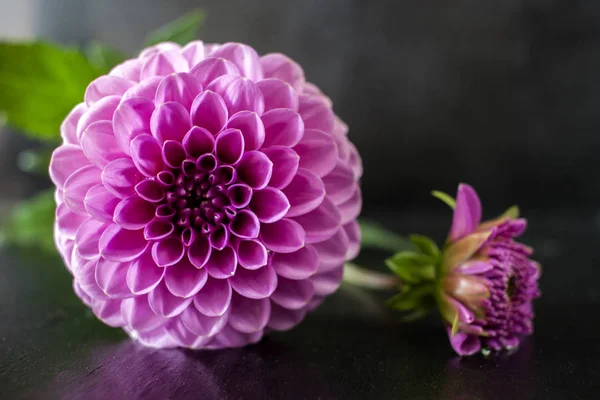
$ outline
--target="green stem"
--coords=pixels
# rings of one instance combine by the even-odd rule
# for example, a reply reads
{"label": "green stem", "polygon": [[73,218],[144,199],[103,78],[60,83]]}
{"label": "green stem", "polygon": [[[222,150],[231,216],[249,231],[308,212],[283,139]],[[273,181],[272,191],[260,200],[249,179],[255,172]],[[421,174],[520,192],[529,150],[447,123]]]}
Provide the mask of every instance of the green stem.
{"label": "green stem", "polygon": [[392,290],[397,288],[402,285],[402,281],[396,276],[366,269],[352,263],[347,263],[345,264],[343,281],[354,285],[369,289],[386,290]]}

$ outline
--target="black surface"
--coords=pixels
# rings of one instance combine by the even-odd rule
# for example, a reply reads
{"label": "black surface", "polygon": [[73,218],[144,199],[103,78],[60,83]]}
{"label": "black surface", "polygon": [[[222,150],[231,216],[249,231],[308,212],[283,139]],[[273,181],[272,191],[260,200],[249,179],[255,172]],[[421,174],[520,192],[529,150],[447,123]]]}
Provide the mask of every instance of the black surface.
{"label": "black surface", "polygon": [[[445,334],[434,317],[408,325],[400,322],[398,316],[382,307],[382,297],[351,286],[344,286],[319,309],[292,331],[270,335],[258,344],[243,349],[215,351],[156,350],[144,348],[128,339],[118,330],[103,326],[81,305],[72,292],[68,274],[56,259],[29,251],[24,253],[11,250],[0,252],[0,399],[13,399],[354,399],[577,399],[600,398],[600,325],[599,321],[600,291],[597,281],[600,277],[597,252],[600,237],[599,220],[591,213],[553,213],[534,213],[525,242],[537,247],[537,257],[545,266],[542,281],[543,298],[536,303],[536,331],[515,354],[488,358],[477,357],[461,360],[451,352]],[[403,213],[379,213],[374,216],[402,233],[418,230],[442,237],[449,217],[416,211]],[[375,264],[381,255],[369,252],[361,260]]]}

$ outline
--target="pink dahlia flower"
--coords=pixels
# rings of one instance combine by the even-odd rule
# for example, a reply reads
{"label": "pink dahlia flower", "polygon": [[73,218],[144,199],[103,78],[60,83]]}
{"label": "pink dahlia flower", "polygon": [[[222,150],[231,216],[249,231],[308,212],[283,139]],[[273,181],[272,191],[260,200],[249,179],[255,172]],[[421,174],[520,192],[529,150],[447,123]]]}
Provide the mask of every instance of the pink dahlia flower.
{"label": "pink dahlia flower", "polygon": [[517,347],[523,337],[533,332],[533,313],[532,300],[539,297],[538,281],[540,274],[539,264],[529,258],[533,250],[513,239],[523,234],[526,228],[526,220],[517,218],[517,212],[510,212],[494,220],[481,223],[481,203],[474,189],[470,185],[461,184],[458,189],[455,209],[447,246],[442,255],[441,270],[439,282],[440,288],[437,297],[441,313],[446,321],[448,333],[452,347],[459,355],[470,355],[480,351],[498,351]]}
{"label": "pink dahlia flower", "polygon": [[340,286],[344,261],[356,256],[361,238],[356,220],[362,206],[358,181],[362,173],[361,158],[347,137],[347,126],[333,113],[331,101],[314,85],[306,81],[299,65],[280,53],[260,57],[253,48],[242,44],[207,45],[195,41],[183,47],[168,42],[143,50],[138,58],[128,60],[88,85],[84,101],[73,109],[62,125],[63,143],[53,154],[49,172],[56,187],[56,245],[74,279],[74,291],[99,319],[111,326],[123,328],[132,338],[152,347],[220,348],[241,346],[258,341],[267,330],[289,330]]}

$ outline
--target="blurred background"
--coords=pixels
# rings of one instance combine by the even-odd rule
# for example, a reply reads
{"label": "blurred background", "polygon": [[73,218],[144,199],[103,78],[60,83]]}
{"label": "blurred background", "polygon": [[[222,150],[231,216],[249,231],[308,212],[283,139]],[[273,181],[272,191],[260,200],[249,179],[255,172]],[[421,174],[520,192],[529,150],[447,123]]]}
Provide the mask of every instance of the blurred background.
{"label": "blurred background", "polygon": [[[147,32],[194,9],[201,8],[209,15],[200,32],[200,38],[208,42],[245,41],[262,53],[276,51],[288,54],[303,66],[307,77],[333,99],[335,112],[350,125],[350,137],[363,156],[365,171],[363,183],[366,213],[372,210],[438,206],[428,195],[433,188],[454,192],[457,181],[469,182],[477,188],[489,209],[497,211],[514,202],[529,208],[561,208],[592,207],[600,203],[600,165],[598,161],[600,118],[600,4],[592,0],[434,0],[418,1],[378,0],[227,0],[101,0],[0,0],[0,37],[19,39],[41,37],[65,44],[82,46],[96,39],[130,54],[136,54]],[[17,171],[17,152],[33,144],[5,129],[0,134],[2,200],[6,203],[30,194],[48,181]]]}

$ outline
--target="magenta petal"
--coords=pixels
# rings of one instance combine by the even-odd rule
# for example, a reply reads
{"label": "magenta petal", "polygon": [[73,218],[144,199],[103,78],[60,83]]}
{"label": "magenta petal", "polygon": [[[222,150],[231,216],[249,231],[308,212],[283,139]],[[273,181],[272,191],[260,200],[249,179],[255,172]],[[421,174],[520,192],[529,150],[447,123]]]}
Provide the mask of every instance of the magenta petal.
{"label": "magenta petal", "polygon": [[58,231],[73,241],[75,239],[77,231],[82,223],[87,219],[87,215],[80,215],[73,212],[67,205],[63,203],[58,206],[56,210],[56,222]]}
{"label": "magenta petal", "polygon": [[156,94],[157,89],[159,85],[163,78],[161,77],[151,77],[153,78],[148,78],[127,90],[123,95],[122,99],[125,100],[136,97],[139,97],[154,101]]}
{"label": "magenta petal", "polygon": [[292,180],[296,174],[299,166],[299,156],[293,149],[283,146],[274,146],[263,150],[264,154],[268,156],[273,163],[271,180],[268,185],[280,189],[285,188]]}
{"label": "magenta petal", "polygon": [[456,201],[456,206],[454,211],[452,224],[449,237],[450,241],[455,241],[473,232],[481,220],[481,204],[476,192],[470,185],[464,184],[460,184],[458,189]]}
{"label": "magenta petal", "polygon": [[260,224],[259,220],[256,215],[252,212],[248,210],[240,210],[237,214],[232,220],[229,225],[229,230],[235,235],[240,238],[245,239],[251,239],[257,237],[259,233],[260,229]]}
{"label": "magenta petal", "polygon": [[268,324],[270,313],[270,301],[267,299],[262,299],[258,300],[246,298],[242,296],[234,294],[232,299],[231,310],[229,314],[229,325],[236,330],[243,333],[252,333],[262,330]]}
{"label": "magenta petal", "polygon": [[219,250],[223,250],[227,245],[229,241],[229,230],[223,224],[219,224],[215,229],[210,232],[209,238],[209,242],[212,248]]}
{"label": "magenta petal", "polygon": [[222,330],[229,318],[228,312],[221,316],[211,317],[205,315],[200,312],[194,307],[189,307],[180,315],[180,319],[187,328],[196,335],[203,336],[213,336]]}
{"label": "magenta petal", "polygon": [[188,250],[188,257],[190,261],[196,268],[200,268],[204,267],[208,260],[211,254],[211,247],[209,242],[207,238],[203,236],[198,235],[190,246]]}
{"label": "magenta petal", "polygon": [[270,224],[261,224],[261,233],[260,233],[262,241],[267,248],[272,251],[278,253],[291,253],[303,247],[305,243],[305,233],[301,225],[293,220],[285,218]]}
{"label": "magenta petal", "polygon": [[155,243],[152,247],[152,255],[154,260],[159,266],[164,267],[176,264],[182,259],[185,254],[185,249],[179,238],[169,237]]}
{"label": "magenta petal", "polygon": [[133,294],[138,295],[147,293],[153,290],[162,280],[166,269],[158,266],[154,261],[152,257],[151,252],[147,251],[132,262],[128,269],[126,277],[126,282],[128,287]]}
{"label": "magenta petal", "polygon": [[163,279],[155,289],[149,293],[148,300],[151,308],[156,314],[165,318],[171,318],[181,313],[190,305],[194,298],[187,298],[187,299],[175,296],[170,292]]}
{"label": "magenta petal", "polygon": [[205,128],[213,134],[217,134],[225,125],[228,118],[228,112],[226,104],[218,94],[209,90],[206,90],[197,96],[192,105],[191,110],[191,120],[193,125]]}
{"label": "magenta petal", "polygon": [[272,302],[271,307],[271,317],[268,324],[268,328],[280,331],[288,330],[292,328],[302,321],[302,320],[306,314],[306,309],[292,310],[282,307]]}
{"label": "magenta petal", "polygon": [[181,53],[187,60],[189,65],[192,66],[196,65],[205,59],[206,54],[205,47],[203,41],[197,40],[189,42],[181,49]]}
{"label": "magenta petal", "polygon": [[108,74],[112,76],[116,76],[134,81],[139,83],[140,77],[140,73],[142,65],[139,59],[129,59],[118,65],[113,68]]}
{"label": "magenta petal", "polygon": [[315,274],[319,267],[319,254],[315,248],[311,245],[307,245],[294,252],[285,254],[283,253],[274,253],[271,262],[271,264],[277,274],[282,277],[295,280],[306,279]]}
{"label": "magenta petal", "polygon": [[277,276],[273,268],[269,264],[254,270],[241,268],[236,271],[236,274],[229,279],[232,287],[235,291],[245,297],[255,299],[261,299],[269,297],[274,292],[277,287]]}
{"label": "magenta petal", "polygon": [[293,148],[300,157],[300,167],[305,168],[310,170],[320,177],[322,177],[330,173],[334,168],[338,159],[338,153],[337,146],[332,136],[324,132],[311,129],[305,129],[302,141]]}
{"label": "magenta petal", "polygon": [[131,87],[136,83],[130,80],[115,76],[104,75],[96,79],[89,84],[86,90],[84,97],[85,101],[88,106],[92,106],[96,102],[107,96],[116,95],[122,95]]}
{"label": "magenta petal", "polygon": [[339,287],[341,283],[343,276],[343,263],[338,266],[339,267],[324,273],[319,272],[310,278],[313,284],[314,290],[315,295],[320,296],[324,296],[329,295],[335,292]]}
{"label": "magenta petal", "polygon": [[81,140],[81,147],[88,159],[97,166],[103,167],[111,161],[126,156],[119,146],[114,136],[112,122],[107,120],[95,122],[89,125],[87,129],[83,133]]}
{"label": "magenta petal", "polygon": [[101,170],[92,165],[88,165],[79,169],[69,176],[64,185],[63,198],[65,203],[70,209],[79,214],[83,215],[87,214],[84,203],[84,200],[89,189],[94,186],[100,183]]}
{"label": "magenta petal", "polygon": [[148,240],[160,240],[165,238],[169,236],[173,233],[174,229],[174,224],[168,221],[153,220],[145,227],[144,232],[144,237]]}
{"label": "magenta petal", "polygon": [[271,300],[284,308],[293,309],[299,309],[305,307],[312,298],[314,293],[313,283],[309,279],[299,280],[292,280],[280,277],[275,291],[271,296]]}
{"label": "magenta petal", "polygon": [[81,260],[81,262],[75,262],[76,257],[74,252],[73,262],[74,270],[74,274],[78,283],[83,291],[94,300],[107,299],[109,298],[98,285],[95,277],[96,267],[98,263],[98,259],[92,260]]}
{"label": "magenta petal", "polygon": [[117,299],[110,299],[106,300],[97,300],[93,302],[92,306],[92,310],[96,316],[96,317],[109,326],[114,327],[121,327],[125,325],[125,322],[122,317],[120,312],[121,300]]}
{"label": "magenta petal", "polygon": [[63,144],[54,151],[50,162],[49,173],[53,182],[58,188],[63,189],[65,181],[76,171],[81,168],[90,164],[90,162],[80,147],[76,145],[67,144]]}
{"label": "magenta petal", "polygon": [[213,152],[215,145],[215,140],[213,135],[206,129],[195,126],[186,134],[182,142],[182,143],[188,157],[197,158],[205,154]]}
{"label": "magenta petal", "polygon": [[299,65],[285,55],[278,53],[269,53],[260,58],[260,62],[266,78],[274,78],[279,79],[288,83],[297,91],[299,91],[303,88],[305,81],[304,72]]}
{"label": "magenta petal", "polygon": [[152,55],[162,52],[171,51],[181,51],[181,46],[173,42],[162,42],[148,47],[147,47],[140,52],[138,59],[143,60],[148,59]]}
{"label": "magenta petal", "polygon": [[276,188],[266,187],[265,189],[255,192],[252,198],[250,205],[251,209],[261,222],[269,223],[274,222],[284,217],[290,208],[290,202],[284,193]]}
{"label": "magenta petal", "polygon": [[124,229],[116,225],[110,225],[102,234],[99,241],[99,247],[101,255],[106,259],[112,261],[118,261],[123,262],[130,261],[138,257],[146,250],[148,243],[144,237],[141,230],[132,231]]}
{"label": "magenta petal", "polygon": [[136,195],[123,199],[117,206],[114,213],[114,222],[126,229],[134,230],[143,228],[153,219],[155,211],[155,206],[140,197]]}
{"label": "magenta petal", "polygon": [[155,99],[155,104],[160,104],[172,101],[182,104],[188,111],[196,96],[201,92],[202,88],[199,82],[194,77],[187,73],[176,73],[165,77],[158,86]]}
{"label": "magenta petal", "polygon": [[150,55],[145,61],[142,67],[140,75],[142,80],[155,76],[165,76],[179,72],[185,72],[189,71],[189,66],[187,60],[176,50],[167,50]]}
{"label": "magenta petal", "polygon": [[259,57],[255,50],[249,46],[238,43],[226,43],[221,46],[211,54],[211,57],[222,58],[230,61],[236,65],[241,75],[253,81],[259,81],[263,79],[263,75]]}
{"label": "magenta petal", "polygon": [[79,141],[83,133],[88,126],[93,123],[102,120],[112,120],[115,112],[121,100],[120,96],[108,96],[97,102],[83,113],[77,124],[77,137]]}
{"label": "magenta petal", "polygon": [[451,345],[455,352],[462,356],[466,356],[475,354],[480,351],[481,347],[481,341],[479,337],[475,335],[470,335],[460,332],[452,334],[452,326],[445,327],[446,328]]}
{"label": "magenta petal", "polygon": [[88,190],[84,199],[84,205],[87,212],[94,218],[103,222],[110,223],[113,221],[114,210],[121,200],[116,197],[105,188],[101,183],[92,187]]}
{"label": "magenta petal", "polygon": [[116,110],[112,119],[114,135],[123,152],[129,155],[131,140],[142,133],[148,133],[150,128],[150,119],[154,110],[154,103],[150,100],[143,98],[132,98],[123,101]]}
{"label": "magenta petal", "polygon": [[262,145],[265,138],[265,130],[262,121],[256,112],[248,111],[240,111],[231,117],[227,123],[227,128],[238,129],[241,131],[244,138],[245,146],[246,151],[255,150],[259,149]]}
{"label": "magenta petal", "polygon": [[[199,337],[186,327],[180,315],[170,321],[171,322],[164,327],[166,331],[176,346],[195,349],[204,347],[210,340],[210,338],[203,337]],[[192,306],[189,306],[185,309],[188,309]]]}
{"label": "magenta petal", "polygon": [[222,58],[211,58],[213,57],[203,60],[190,70],[190,75],[194,76],[200,84],[201,84],[205,87],[209,85],[215,79],[223,75],[239,75],[239,69],[231,62]]}
{"label": "magenta petal", "polygon": [[262,330],[249,334],[242,333],[232,328],[230,324],[227,324],[223,329],[215,338],[215,341],[211,343],[215,348],[237,348],[241,347],[258,342],[265,332]]}
{"label": "magenta petal", "polygon": [[495,267],[490,262],[474,260],[459,265],[453,268],[453,272],[454,271],[458,273],[467,275],[476,274],[481,274],[487,272]]}
{"label": "magenta petal", "polygon": [[265,140],[262,147],[266,148],[277,145],[292,147],[299,143],[303,136],[304,130],[304,122],[299,114],[289,109],[273,109],[263,114],[261,118],[265,128]]}
{"label": "magenta petal", "polygon": [[223,315],[229,308],[232,296],[232,290],[228,280],[222,279],[216,279],[209,277],[205,285],[194,298],[194,305],[198,311],[207,316],[214,317]]}
{"label": "magenta petal", "polygon": [[354,259],[359,254],[361,245],[361,232],[360,227],[357,221],[354,220],[342,226],[344,231],[348,237],[349,241],[348,247],[346,251],[345,258],[349,260]]}
{"label": "magenta petal", "polygon": [[254,270],[266,265],[268,258],[267,250],[262,243],[256,240],[243,240],[239,242],[237,249],[238,261],[243,268]]}
{"label": "magenta petal", "polygon": [[326,193],[324,184],[320,178],[312,172],[308,170],[300,168],[290,184],[283,189],[283,192],[288,199],[291,206],[287,214],[288,218],[305,214],[315,209],[322,203]]}
{"label": "magenta petal", "polygon": [[220,133],[217,137],[215,146],[217,158],[223,163],[228,164],[234,164],[238,162],[244,153],[244,138],[240,130],[234,129],[226,129]]}
{"label": "magenta petal", "polygon": [[64,144],[80,144],[77,136],[77,126],[78,122],[84,113],[88,108],[85,103],[80,103],[72,109],[65,119],[62,123],[60,128],[61,136],[63,140]]}
{"label": "magenta petal", "polygon": [[95,274],[95,278],[98,285],[104,292],[108,296],[112,298],[124,298],[133,296],[126,283],[126,277],[130,264],[121,262],[109,261],[103,258],[100,258],[96,267]]}
{"label": "magenta petal", "polygon": [[125,198],[134,195],[135,191],[135,185],[142,179],[142,175],[137,169],[133,162],[130,158],[122,158],[115,160],[106,165],[102,172],[102,182],[106,189],[119,198]]}
{"label": "magenta petal", "polygon": [[327,271],[331,269],[336,268],[345,260],[350,243],[349,238],[344,229],[339,229],[333,236],[326,240],[313,245],[319,255],[320,271]]}
{"label": "magenta petal", "polygon": [[148,295],[141,295],[123,300],[121,304],[121,313],[128,326],[139,332],[148,332],[161,326],[166,322],[163,318],[155,313],[151,308],[149,304]]}
{"label": "magenta petal", "polygon": [[231,204],[237,208],[244,208],[250,203],[252,196],[253,191],[248,185],[244,184],[235,184],[230,186],[227,190],[227,195]]}
{"label": "magenta petal", "polygon": [[[214,88],[214,90],[221,94],[228,108],[230,114],[234,114],[240,111],[251,111],[261,115],[264,111],[264,102],[262,93],[255,83],[248,79],[238,77],[229,83],[224,91],[220,92]],[[212,86],[216,81],[215,81],[210,85]]]}
{"label": "magenta petal", "polygon": [[100,255],[98,244],[100,236],[107,227],[107,224],[91,218],[86,220],[80,225],[75,237],[75,242],[77,245],[77,250],[82,258],[87,259],[92,259],[96,258]]}
{"label": "magenta petal", "polygon": [[294,218],[294,220],[300,224],[306,234],[306,243],[316,243],[321,242],[329,238],[335,234],[342,224],[341,219],[341,215],[336,206],[326,197],[318,208],[308,213]]}
{"label": "magenta petal", "polygon": [[356,181],[352,170],[350,166],[340,161],[339,161],[333,170],[326,176],[322,179],[329,199],[335,204],[338,205],[343,203],[352,197],[357,187]]}
{"label": "magenta petal", "polygon": [[224,279],[229,278],[235,274],[237,263],[237,259],[236,252],[229,245],[222,250],[212,249],[210,256],[204,267],[206,268],[209,275],[214,278],[219,279]]}
{"label": "magenta petal", "polygon": [[273,166],[272,161],[263,153],[259,151],[249,151],[243,155],[237,167],[238,177],[244,182],[254,189],[258,190],[266,187],[271,178]]}
{"label": "magenta petal", "polygon": [[186,153],[182,145],[179,141],[173,140],[168,140],[164,142],[162,149],[162,157],[164,161],[168,166],[172,168],[176,168],[180,167],[182,163],[186,158]]}
{"label": "magenta petal", "polygon": [[187,298],[196,294],[205,284],[207,280],[207,273],[205,269],[197,269],[187,258],[183,258],[179,263],[166,268],[166,272],[164,277],[164,281],[167,287],[172,294],[178,297]]}
{"label": "magenta petal", "polygon": [[362,206],[362,200],[360,188],[357,186],[351,198],[343,203],[338,205],[338,209],[341,215],[341,223],[345,224],[357,218],[360,213]]}
{"label": "magenta petal", "polygon": [[298,111],[299,101],[297,94],[293,87],[288,83],[278,79],[267,79],[256,83],[263,96],[265,106],[263,111],[267,111],[278,108],[286,108],[294,111]]}
{"label": "magenta petal", "polygon": [[330,105],[323,101],[323,99],[318,96],[310,96],[300,95],[299,112],[304,122],[304,127],[307,129],[315,129],[327,132],[331,132],[334,124],[334,115]]}
{"label": "magenta petal", "polygon": [[187,110],[183,105],[175,102],[168,102],[160,105],[153,113],[150,122],[150,129],[154,137],[156,137],[160,144],[168,140],[171,140],[181,142],[186,134],[191,129],[189,112]]}
{"label": "magenta petal", "polygon": [[141,134],[132,140],[130,147],[131,157],[138,170],[147,177],[151,177],[155,176],[163,169],[164,165],[161,155],[161,147],[155,138],[148,134]]}

